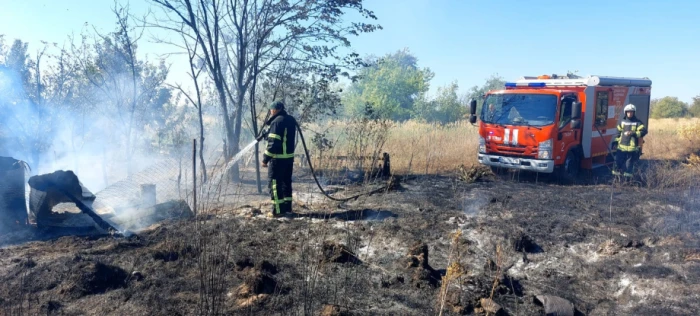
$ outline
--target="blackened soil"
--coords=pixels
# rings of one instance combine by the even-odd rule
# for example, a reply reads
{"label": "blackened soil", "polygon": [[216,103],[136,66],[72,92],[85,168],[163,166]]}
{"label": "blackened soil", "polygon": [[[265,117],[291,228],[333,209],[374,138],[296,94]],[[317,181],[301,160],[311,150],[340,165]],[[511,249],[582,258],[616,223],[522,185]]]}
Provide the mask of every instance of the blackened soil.
{"label": "blackened soil", "polygon": [[[687,188],[670,189],[663,192],[635,187],[614,187],[607,184],[567,186],[533,181],[517,181],[504,177],[492,181],[467,183],[446,175],[403,178],[395,190],[340,204],[321,202],[294,205],[300,216],[272,219],[259,211],[269,209],[268,198],[251,195],[238,203],[250,205],[244,209],[231,204],[198,221],[167,222],[129,237],[67,237],[29,242],[0,249],[0,310],[13,313],[61,315],[106,314],[147,315],[236,314],[284,315],[427,315],[484,314],[483,298],[493,299],[504,315],[543,315],[545,309],[534,300],[535,295],[554,295],[572,302],[578,315],[691,315],[700,309],[700,199]],[[317,192],[311,185],[300,180],[294,190],[311,194]]]}

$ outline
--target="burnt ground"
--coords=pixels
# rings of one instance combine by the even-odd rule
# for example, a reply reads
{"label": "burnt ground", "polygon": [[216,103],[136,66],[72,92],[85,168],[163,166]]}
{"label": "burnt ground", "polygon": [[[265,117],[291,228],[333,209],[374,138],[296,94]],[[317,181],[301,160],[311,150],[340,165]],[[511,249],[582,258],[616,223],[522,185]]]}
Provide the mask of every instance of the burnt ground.
{"label": "burnt ground", "polygon": [[[270,219],[263,214],[270,207],[266,197],[247,193],[236,204],[230,203],[195,221],[163,222],[130,237],[74,236],[36,240],[0,249],[0,310],[6,314],[89,315],[182,315],[201,314],[322,315],[410,315],[457,314],[543,315],[545,308],[535,296],[552,294],[573,304],[576,315],[693,315],[700,309],[700,196],[688,187],[660,191],[630,186],[623,187],[600,184],[563,185],[507,176],[467,183],[454,176],[417,176],[404,178],[391,190],[344,203],[321,202],[307,178],[295,183],[298,217]],[[345,191],[360,191],[366,188],[349,188]]]}

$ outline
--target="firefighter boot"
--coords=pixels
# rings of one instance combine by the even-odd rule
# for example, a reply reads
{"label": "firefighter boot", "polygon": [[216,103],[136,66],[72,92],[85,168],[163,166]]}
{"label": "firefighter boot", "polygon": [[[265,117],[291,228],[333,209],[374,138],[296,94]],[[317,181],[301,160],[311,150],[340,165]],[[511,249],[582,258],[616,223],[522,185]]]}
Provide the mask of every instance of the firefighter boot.
{"label": "firefighter boot", "polygon": [[615,183],[620,183],[621,181],[621,176],[622,176],[621,172],[614,167],[613,166],[612,175],[612,182]]}
{"label": "firefighter boot", "polygon": [[633,184],[634,183],[634,179],[633,174],[626,172],[623,175],[624,180],[624,184],[629,185]]}

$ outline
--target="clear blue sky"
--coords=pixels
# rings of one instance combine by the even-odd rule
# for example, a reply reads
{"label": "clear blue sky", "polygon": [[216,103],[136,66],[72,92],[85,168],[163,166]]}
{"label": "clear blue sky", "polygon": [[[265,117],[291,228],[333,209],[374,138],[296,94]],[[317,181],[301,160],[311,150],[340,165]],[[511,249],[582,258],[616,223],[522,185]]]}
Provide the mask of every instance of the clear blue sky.
{"label": "clear blue sky", "polygon": [[[589,74],[651,78],[653,82],[652,97],[676,96],[687,103],[700,92],[700,23],[695,20],[700,9],[700,0],[653,1],[649,0],[572,1],[548,0],[537,1],[503,0],[499,1],[437,0],[366,0],[365,7],[374,11],[383,30],[353,39],[355,50],[362,55],[383,55],[406,47],[418,58],[420,67],[428,67],[435,72],[432,88],[457,80],[462,92],[474,85],[481,85],[491,74],[498,74],[510,81],[524,75],[563,73],[568,70],[578,70],[581,75]],[[30,42],[30,52],[36,52],[40,40],[62,43],[70,32],[80,33],[86,22],[105,32],[114,29],[114,18],[110,11],[113,2],[109,0],[27,0],[19,1],[3,0],[0,34],[6,34],[6,43],[17,37]],[[156,54],[173,49],[143,42],[141,52]],[[144,0],[131,0],[132,12],[144,12],[148,6]],[[178,61],[172,73],[174,80],[182,80],[181,72],[185,70]]]}

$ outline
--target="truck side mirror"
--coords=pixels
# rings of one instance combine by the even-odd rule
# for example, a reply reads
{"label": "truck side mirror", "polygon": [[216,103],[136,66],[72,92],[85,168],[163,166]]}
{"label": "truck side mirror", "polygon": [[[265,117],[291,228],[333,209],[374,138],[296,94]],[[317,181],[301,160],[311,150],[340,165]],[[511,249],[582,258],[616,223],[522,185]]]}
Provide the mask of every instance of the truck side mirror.
{"label": "truck side mirror", "polygon": [[581,128],[581,120],[579,119],[573,119],[570,121],[570,125],[571,129],[577,129]]}
{"label": "truck side mirror", "polygon": [[582,103],[578,101],[572,104],[572,120],[577,120],[581,118],[582,110]]}
{"label": "truck side mirror", "polygon": [[473,99],[470,102],[470,116],[469,121],[471,124],[475,124],[477,119],[476,115],[477,101]]}

